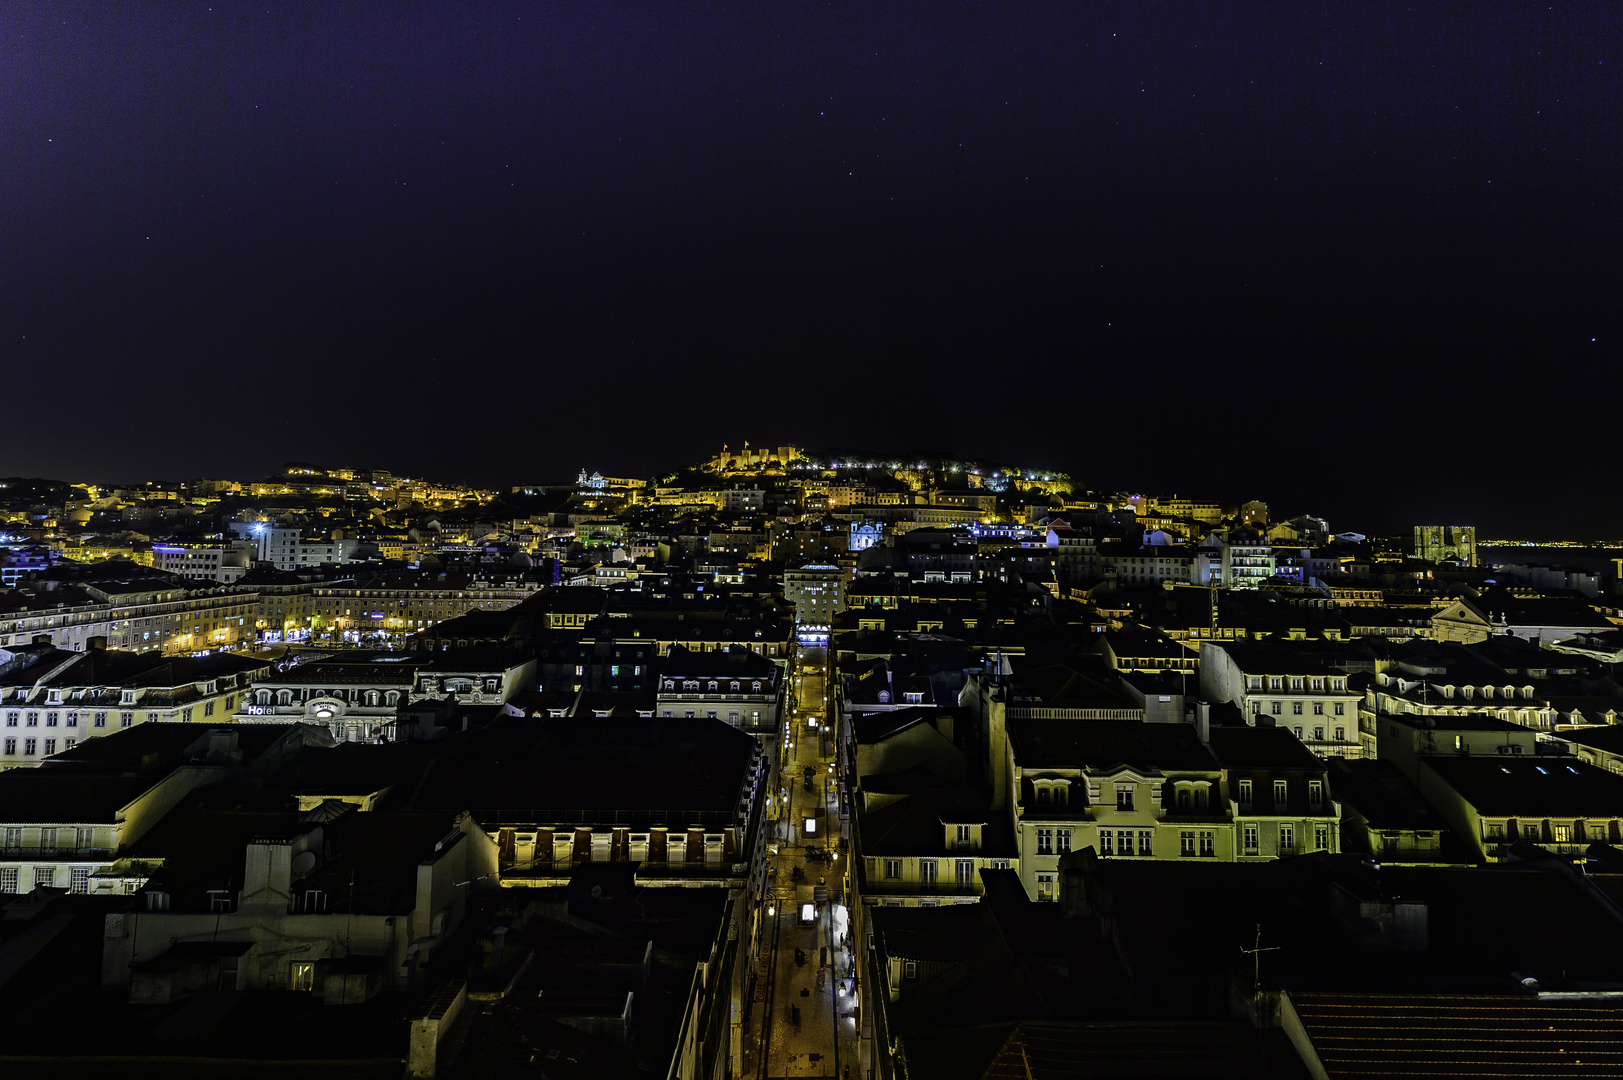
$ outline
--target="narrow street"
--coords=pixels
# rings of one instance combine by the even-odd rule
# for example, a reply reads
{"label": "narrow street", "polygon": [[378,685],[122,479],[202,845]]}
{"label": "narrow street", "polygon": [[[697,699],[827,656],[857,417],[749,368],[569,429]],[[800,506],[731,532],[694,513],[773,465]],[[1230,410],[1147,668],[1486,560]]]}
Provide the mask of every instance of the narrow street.
{"label": "narrow street", "polygon": [[824,649],[800,648],[791,679],[797,707],[786,710],[788,730],[780,751],[774,839],[768,853],[773,885],[764,919],[758,966],[760,975],[750,1007],[750,1037],[746,1040],[742,1076],[764,1080],[793,1077],[845,1077],[858,1075],[855,1008],[843,884],[845,865],[841,842],[837,783],[827,701],[827,657]]}

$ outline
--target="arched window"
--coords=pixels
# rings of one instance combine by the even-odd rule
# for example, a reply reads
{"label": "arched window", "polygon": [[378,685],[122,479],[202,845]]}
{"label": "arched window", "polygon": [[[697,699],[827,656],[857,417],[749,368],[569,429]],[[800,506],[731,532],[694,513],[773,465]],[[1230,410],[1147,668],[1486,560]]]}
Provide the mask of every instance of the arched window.
{"label": "arched window", "polygon": [[286,706],[291,705],[293,697],[291,690],[283,689],[276,692],[277,705]]}
{"label": "arched window", "polygon": [[380,702],[380,695],[378,691],[374,690],[368,690],[365,694],[365,704],[370,707],[376,707]]}
{"label": "arched window", "polygon": [[391,690],[385,693],[385,704],[392,707],[397,705],[399,700],[399,692],[395,690]]}
{"label": "arched window", "polygon": [[256,692],[255,698],[258,705],[263,706],[267,706],[271,703],[272,697],[271,691],[267,689],[261,689]]}

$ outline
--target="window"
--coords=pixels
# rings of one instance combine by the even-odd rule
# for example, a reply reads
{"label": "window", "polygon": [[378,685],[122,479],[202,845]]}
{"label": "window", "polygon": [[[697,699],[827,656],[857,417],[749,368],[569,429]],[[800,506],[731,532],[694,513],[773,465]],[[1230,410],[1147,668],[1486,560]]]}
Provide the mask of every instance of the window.
{"label": "window", "polygon": [[901,877],[901,859],[886,859],[884,862],[886,879],[893,880],[899,880]]}
{"label": "window", "polygon": [[55,754],[57,750],[57,740],[54,738],[46,738],[44,741],[44,752],[47,756]]}
{"label": "window", "polygon": [[1280,715],[1282,712],[1282,702],[1276,700],[1271,703],[1271,711],[1273,715]]}
{"label": "window", "polygon": [[6,827],[4,837],[4,846],[6,851],[16,851],[21,849],[23,831],[21,827]]}
{"label": "window", "polygon": [[1199,832],[1199,853],[1201,857],[1209,858],[1215,856],[1215,832],[1204,830]]}
{"label": "window", "polygon": [[1308,788],[1309,805],[1316,810],[1322,807],[1323,800],[1323,786],[1321,781],[1309,781]]}
{"label": "window", "polygon": [[938,860],[932,859],[919,859],[920,879],[922,885],[933,886],[937,883]]}
{"label": "window", "polygon": [[1323,703],[1315,702],[1313,706],[1313,711],[1314,715],[1324,715],[1324,708]]}
{"label": "window", "polygon": [[957,824],[955,830],[955,842],[957,847],[964,848],[972,847],[972,826],[967,824]]}
{"label": "window", "polygon": [[1128,783],[1117,783],[1116,788],[1117,811],[1132,811],[1134,807],[1134,789],[1136,785]]}
{"label": "window", "polygon": [[1245,824],[1243,833],[1244,854],[1253,855],[1258,854],[1259,844],[1259,830],[1256,824]]}
{"label": "window", "polygon": [[903,977],[907,980],[915,980],[918,975],[916,961],[905,961],[903,964]]}
{"label": "window", "polygon": [[1288,823],[1282,823],[1279,827],[1279,854],[1284,855],[1293,853],[1295,848],[1294,824]]}
{"label": "window", "polygon": [[1122,856],[1130,856],[1134,854],[1133,832],[1125,830],[1118,830],[1116,836],[1117,853]]}
{"label": "window", "polygon": [[1113,834],[1107,830],[1099,830],[1099,849],[1101,855],[1109,856],[1113,854]]}
{"label": "window", "polygon": [[1194,857],[1196,853],[1196,834],[1192,831],[1184,831],[1180,833],[1180,856],[1185,857]]}
{"label": "window", "polygon": [[83,894],[88,892],[89,867],[71,867],[70,872],[70,892],[77,894]]}
{"label": "window", "polygon": [[1187,788],[1181,788],[1177,792],[1176,803],[1180,810],[1187,810],[1191,808],[1191,791]]}
{"label": "window", "polygon": [[70,711],[65,716],[65,722],[64,726],[69,727],[78,727],[78,713]]}
{"label": "window", "polygon": [[1148,857],[1152,855],[1153,830],[1142,830],[1138,832],[1138,851],[1140,856]]}
{"label": "window", "polygon": [[1329,843],[1329,826],[1321,824],[1315,826],[1314,842],[1315,850],[1322,851],[1328,851],[1330,846]]}
{"label": "window", "polygon": [[1282,806],[1288,801],[1288,782],[1285,780],[1275,780],[1273,783],[1273,797],[1276,808]]}
{"label": "window", "polygon": [[34,873],[34,884],[36,889],[42,887],[54,887],[55,873],[55,868],[50,866],[36,866]]}
{"label": "window", "polygon": [[46,721],[45,726],[50,727],[54,727],[58,726],[59,720],[59,713],[55,711],[48,711],[46,714]]}
{"label": "window", "polygon": [[975,877],[975,862],[971,859],[956,859],[955,864],[955,882],[959,887],[973,886]]}
{"label": "window", "polygon": [[1302,715],[1303,711],[1303,706],[1301,701],[1292,702],[1292,715]]}
{"label": "window", "polygon": [[120,726],[124,728],[130,727],[133,723],[134,713],[129,711],[121,712],[121,721]]}
{"label": "window", "polygon": [[1062,855],[1068,853],[1071,849],[1071,841],[1072,831],[1069,829],[1057,829],[1055,839],[1055,847],[1056,853]]}
{"label": "window", "polygon": [[1037,855],[1053,855],[1053,830],[1048,828],[1038,828],[1037,833]]}
{"label": "window", "polygon": [[1571,830],[1569,826],[1565,825],[1553,825],[1553,838],[1554,842],[1563,844],[1571,842]]}
{"label": "window", "polygon": [[1314,741],[1324,741],[1324,735],[1325,729],[1322,725],[1314,727]]}
{"label": "window", "polygon": [[29,711],[26,715],[26,726],[33,727],[37,727],[39,720],[39,713],[34,711]]}
{"label": "window", "polygon": [[1051,806],[1051,791],[1049,787],[1045,786],[1039,786],[1036,791],[1038,804],[1039,808],[1047,808]]}
{"label": "window", "polygon": [[217,889],[210,889],[208,893],[210,901],[210,911],[216,913],[230,912],[233,908],[232,895],[229,890]]}
{"label": "window", "polygon": [[4,752],[7,756],[16,755],[17,739],[13,737],[4,739]]}
{"label": "window", "polygon": [[18,890],[18,870],[14,867],[0,868],[0,894],[15,894]]}
{"label": "window", "polygon": [[30,756],[36,754],[37,748],[37,740],[34,738],[26,738],[24,741],[24,754]]}
{"label": "window", "polygon": [[95,726],[99,728],[106,726],[107,716],[107,712],[96,712],[93,717]]}
{"label": "window", "polygon": [[1055,890],[1056,874],[1052,873],[1038,873],[1036,877],[1037,889],[1037,895],[1036,899],[1040,902],[1051,902],[1056,900]]}
{"label": "window", "polygon": [[1253,781],[1248,778],[1241,778],[1238,783],[1238,802],[1243,809],[1249,809],[1253,801]]}
{"label": "window", "polygon": [[1496,823],[1491,823],[1487,825],[1487,839],[1492,843],[1502,843],[1504,836],[1503,825]]}
{"label": "window", "polygon": [[295,962],[290,964],[289,977],[289,989],[296,991],[313,991],[314,985],[315,964],[310,962]]}
{"label": "window", "polygon": [[989,861],[989,868],[996,870],[1006,870],[1010,868],[1009,860],[1005,859],[995,859]]}
{"label": "window", "polygon": [[1341,716],[1345,714],[1345,707],[1344,703],[1338,702],[1334,704],[1334,715]]}
{"label": "window", "polygon": [[18,726],[19,717],[19,713],[15,711],[8,711],[5,715],[5,722],[7,727],[14,727]]}

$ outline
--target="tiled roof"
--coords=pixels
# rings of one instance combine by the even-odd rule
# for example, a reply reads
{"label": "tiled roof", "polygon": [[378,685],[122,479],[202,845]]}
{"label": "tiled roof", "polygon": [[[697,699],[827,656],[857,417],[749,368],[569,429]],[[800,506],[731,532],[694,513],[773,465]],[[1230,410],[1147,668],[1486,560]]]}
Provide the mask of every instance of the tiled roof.
{"label": "tiled roof", "polygon": [[1615,1077],[1623,1074],[1623,1010],[1611,999],[1548,1000],[1527,996],[1352,995],[1292,993],[1288,997],[1326,1074],[1331,1078],[1389,1076],[1514,1077]]}

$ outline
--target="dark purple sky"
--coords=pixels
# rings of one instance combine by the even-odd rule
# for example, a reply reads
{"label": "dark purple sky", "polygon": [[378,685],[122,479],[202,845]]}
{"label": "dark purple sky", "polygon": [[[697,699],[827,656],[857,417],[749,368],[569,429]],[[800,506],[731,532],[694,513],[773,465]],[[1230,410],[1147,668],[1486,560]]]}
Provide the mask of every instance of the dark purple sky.
{"label": "dark purple sky", "polygon": [[1622,28],[1611,5],[728,4],[46,4],[0,6],[0,473],[107,478],[264,474],[292,457],[499,483],[557,477],[582,466],[644,475],[740,441],[936,448],[1068,468],[1089,483],[1268,499],[1325,514],[1342,529],[1453,519],[1527,532],[1623,527],[1611,430],[1618,392]]}

